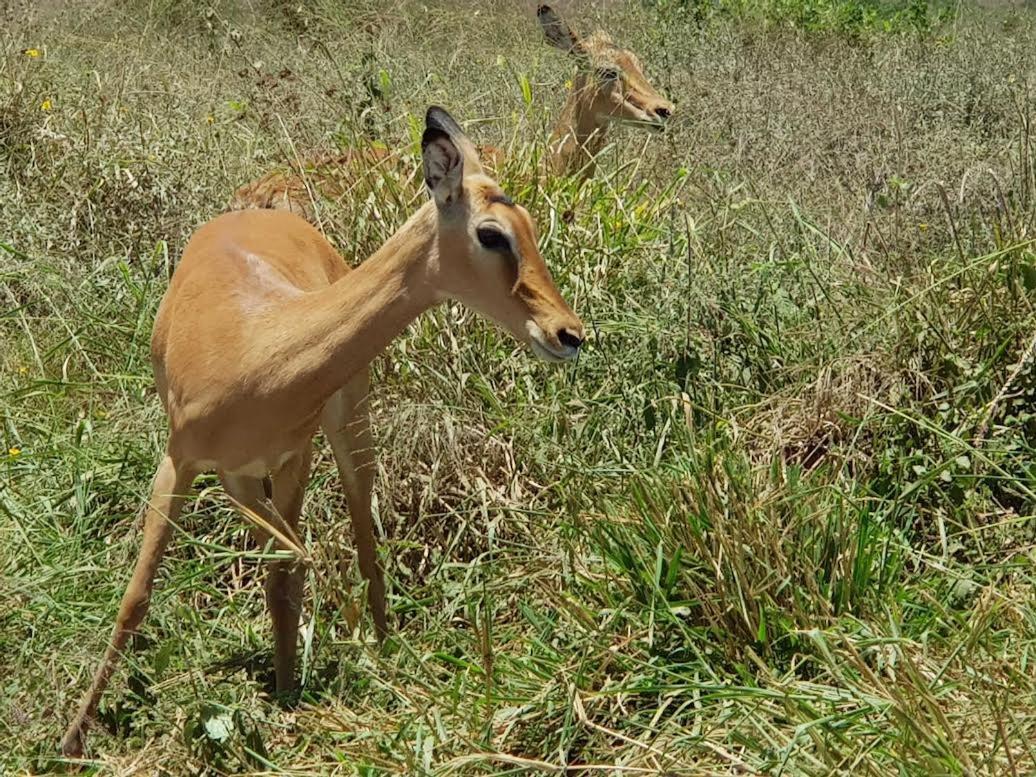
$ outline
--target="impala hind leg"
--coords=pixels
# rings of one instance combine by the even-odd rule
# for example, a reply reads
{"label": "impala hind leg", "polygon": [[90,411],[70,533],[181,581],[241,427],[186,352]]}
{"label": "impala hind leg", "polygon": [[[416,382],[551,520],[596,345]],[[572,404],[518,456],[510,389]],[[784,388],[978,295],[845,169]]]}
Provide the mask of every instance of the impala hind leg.
{"label": "impala hind leg", "polygon": [[62,740],[62,753],[68,757],[82,756],[86,731],[96,711],[97,706],[131,634],[136,631],[148,609],[156,572],[171,534],[171,522],[178,517],[183,501],[183,494],[190,488],[195,472],[178,465],[167,454],[158,468],[145,515],[141,548],[130,580],[122,599],[110,643],[76,714]]}
{"label": "impala hind leg", "polygon": [[[288,559],[269,562],[266,583],[266,597],[273,628],[276,687],[278,692],[291,691],[294,687],[298,632],[303,593],[305,570],[297,561]],[[296,533],[306,485],[309,479],[311,452],[308,446],[271,476],[272,500],[268,499],[261,479],[221,474],[225,488],[232,497],[275,527],[280,528],[280,517],[292,533]],[[253,535],[260,546],[264,546],[270,541],[270,534],[262,527],[252,527]]]}
{"label": "impala hind leg", "polygon": [[378,638],[382,639],[388,632],[383,573],[378,561],[374,536],[371,503],[375,471],[375,451],[370,425],[369,400],[369,371],[365,370],[326,402],[321,419],[322,428],[331,446],[345,490],[354,533],[361,573],[368,582],[368,598]]}

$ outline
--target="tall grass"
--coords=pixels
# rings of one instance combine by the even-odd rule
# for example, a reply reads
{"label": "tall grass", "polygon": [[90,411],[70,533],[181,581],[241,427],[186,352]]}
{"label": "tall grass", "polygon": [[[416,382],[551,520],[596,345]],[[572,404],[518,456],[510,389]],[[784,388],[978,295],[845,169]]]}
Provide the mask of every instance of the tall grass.
{"label": "tall grass", "polygon": [[[643,57],[653,80],[679,102],[674,126],[663,137],[617,131],[593,181],[545,180],[533,173],[571,72],[565,58],[542,43],[531,9],[448,3],[222,3],[118,2],[12,10],[0,47],[0,572],[4,596],[0,648],[7,661],[0,713],[0,764],[13,773],[59,769],[55,743],[100,655],[138,545],[137,514],[164,439],[164,420],[152,388],[147,346],[155,308],[189,232],[225,207],[234,187],[301,153],[377,139],[416,161],[413,123],[431,101],[449,106],[479,140],[506,147],[505,187],[532,210],[559,286],[592,327],[591,346],[571,371],[539,365],[493,327],[451,304],[425,315],[375,364],[374,410],[380,452],[376,510],[398,634],[381,650],[374,643],[344,519],[346,506],[321,439],[303,518],[312,563],[302,630],[301,693],[274,700],[261,557],[213,477],[199,479],[159,578],[155,603],[134,650],[103,704],[89,763],[96,772],[501,773],[1025,774],[1036,770],[1033,410],[1036,177],[1032,141],[1032,16],[967,9],[917,25],[788,24],[778,13],[700,12],[677,3],[566,5],[581,30],[599,22]],[[388,177],[366,197],[323,205],[327,231],[350,263],[369,255],[421,201],[417,186]]]}

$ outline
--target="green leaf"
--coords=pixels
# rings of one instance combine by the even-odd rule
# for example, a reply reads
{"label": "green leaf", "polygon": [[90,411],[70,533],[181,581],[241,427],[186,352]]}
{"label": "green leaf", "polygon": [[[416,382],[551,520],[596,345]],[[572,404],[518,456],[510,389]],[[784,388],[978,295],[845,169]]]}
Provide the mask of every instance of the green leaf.
{"label": "green leaf", "polygon": [[231,716],[228,712],[223,712],[204,720],[203,724],[206,735],[213,740],[222,743],[226,742],[230,737],[233,731],[233,721]]}
{"label": "green leaf", "polygon": [[519,73],[517,76],[518,83],[521,90],[523,101],[527,107],[532,105],[532,94],[531,85],[527,76],[523,73]]}
{"label": "green leaf", "polygon": [[156,678],[160,678],[168,667],[170,662],[171,657],[176,649],[178,643],[174,640],[166,640],[162,645],[155,657],[154,662],[154,669]]}
{"label": "green leaf", "polygon": [[421,120],[413,114],[408,114],[408,127],[412,145],[419,150],[424,128]]}
{"label": "green leaf", "polygon": [[1034,264],[1027,262],[1023,262],[1020,267],[1023,285],[1026,291],[1030,291],[1036,290],[1036,267]]}

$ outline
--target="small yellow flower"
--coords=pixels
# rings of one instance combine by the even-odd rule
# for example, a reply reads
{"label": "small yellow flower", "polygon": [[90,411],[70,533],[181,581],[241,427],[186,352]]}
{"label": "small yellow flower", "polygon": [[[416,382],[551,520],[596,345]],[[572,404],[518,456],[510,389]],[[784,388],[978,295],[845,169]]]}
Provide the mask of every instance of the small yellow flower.
{"label": "small yellow flower", "polygon": [[10,447],[8,453],[10,458],[17,458],[21,453],[21,449],[17,447]]}
{"label": "small yellow flower", "polygon": [[53,107],[52,101],[49,98],[44,100],[40,105],[40,111],[51,111]]}
{"label": "small yellow flower", "polygon": [[28,367],[24,366],[20,366],[18,370],[19,375],[23,375],[23,376],[28,374]]}
{"label": "small yellow flower", "polygon": [[920,223],[919,222],[918,227],[920,231],[924,232],[928,229],[929,225],[928,223]]}
{"label": "small yellow flower", "polygon": [[41,54],[40,50],[36,48],[29,48],[25,49],[23,53],[29,58],[35,59],[40,58]]}
{"label": "small yellow flower", "polygon": [[214,124],[215,120],[214,116],[209,114],[206,118],[206,122],[210,125]]}
{"label": "small yellow flower", "polygon": [[569,79],[565,81],[564,85],[566,90],[571,90],[574,85],[573,80]]}

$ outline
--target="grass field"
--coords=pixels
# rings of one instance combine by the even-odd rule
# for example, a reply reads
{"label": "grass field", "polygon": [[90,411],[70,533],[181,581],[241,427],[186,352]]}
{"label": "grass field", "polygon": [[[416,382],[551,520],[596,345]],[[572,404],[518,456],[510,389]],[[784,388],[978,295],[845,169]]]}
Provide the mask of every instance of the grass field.
{"label": "grass field", "polygon": [[[225,207],[235,187],[300,154],[377,140],[413,159],[424,107],[438,101],[464,121],[473,137],[509,151],[503,185],[533,213],[558,284],[593,332],[577,365],[554,370],[456,305],[427,313],[374,364],[374,420],[380,453],[375,503],[397,634],[382,649],[374,643],[334,465],[321,438],[303,520],[312,562],[303,614],[300,697],[273,700],[270,637],[261,584],[263,558],[212,476],[199,479],[161,571],[149,619],[108,692],[89,742],[89,768],[107,773],[1020,775],[1036,773],[1036,188],[1034,11],[804,0],[558,3],[580,30],[601,26],[640,55],[657,88],[678,104],[665,135],[618,130],[590,182],[533,174],[574,69],[535,26],[534,5],[404,0],[104,1],[0,5],[0,691],[0,773],[58,771],[57,744],[104,647],[139,542],[139,512],[166,435],[147,352],[154,311],[190,232]],[[390,180],[376,194],[326,210],[328,235],[352,264],[367,256],[416,208],[421,196]]]}

